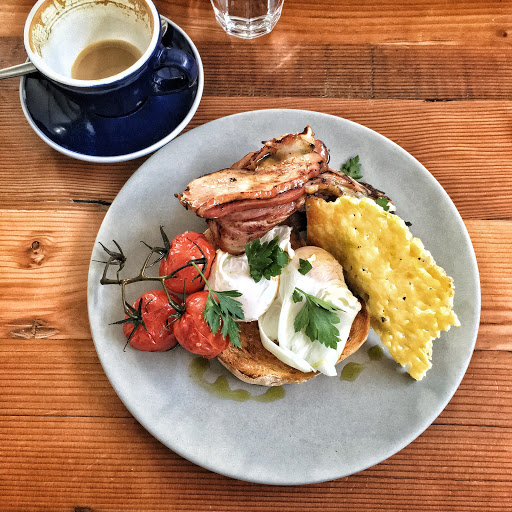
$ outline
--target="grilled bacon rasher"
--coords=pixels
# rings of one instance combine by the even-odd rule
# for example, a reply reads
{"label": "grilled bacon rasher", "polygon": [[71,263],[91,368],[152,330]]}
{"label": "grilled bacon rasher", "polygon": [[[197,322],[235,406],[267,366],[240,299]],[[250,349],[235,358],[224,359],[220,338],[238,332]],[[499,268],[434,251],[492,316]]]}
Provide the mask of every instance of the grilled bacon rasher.
{"label": "grilled bacon rasher", "polygon": [[328,167],[329,157],[328,151],[322,141],[316,139],[310,125],[303,132],[285,135],[265,142],[260,150],[248,154],[229,168],[204,175],[190,182],[183,192],[176,195],[182,205],[208,221],[209,227],[215,246],[232,254],[243,253],[246,242],[259,238],[303,207],[307,195],[338,196],[345,194],[377,198],[385,194]]}

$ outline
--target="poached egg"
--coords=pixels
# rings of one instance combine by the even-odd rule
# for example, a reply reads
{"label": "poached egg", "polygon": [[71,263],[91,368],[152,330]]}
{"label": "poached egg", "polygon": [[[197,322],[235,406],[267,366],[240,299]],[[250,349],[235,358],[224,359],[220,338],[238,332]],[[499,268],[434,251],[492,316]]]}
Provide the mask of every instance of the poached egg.
{"label": "poached egg", "polygon": [[[264,314],[276,298],[279,286],[280,276],[273,277],[269,280],[262,278],[257,284],[249,273],[249,264],[246,254],[238,255],[233,255],[218,249],[213,263],[208,281],[213,290],[218,291],[236,290],[243,294],[237,299],[242,305],[246,321],[255,321]],[[290,239],[292,228],[288,226],[276,226],[268,232],[260,239],[261,243],[272,241],[277,236],[279,240],[279,247],[288,254],[289,258],[293,258],[295,253],[291,246]]]}
{"label": "poached egg", "polygon": [[[345,284],[342,267],[331,254],[321,248],[308,246],[295,250],[295,255],[282,272],[277,296],[265,313],[258,320],[262,345],[283,362],[303,372],[320,372],[329,376],[337,375],[335,366],[345,346],[353,322],[361,307],[359,300],[353,295]],[[295,332],[294,323],[297,316],[304,305],[304,301],[295,303],[292,298],[293,293],[296,288],[336,306],[339,310],[335,312],[339,320],[335,326],[340,334],[336,348],[331,348],[317,341],[312,341],[303,331]],[[300,259],[310,261],[312,269],[304,275],[299,272]]]}

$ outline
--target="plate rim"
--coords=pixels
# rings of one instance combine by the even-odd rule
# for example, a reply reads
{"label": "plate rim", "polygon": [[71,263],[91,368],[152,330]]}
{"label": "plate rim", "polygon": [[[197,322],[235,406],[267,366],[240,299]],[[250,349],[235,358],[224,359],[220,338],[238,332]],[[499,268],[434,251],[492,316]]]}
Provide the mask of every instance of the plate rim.
{"label": "plate rim", "polygon": [[[425,432],[442,412],[453,397],[465,375],[472,358],[474,351],[479,329],[481,309],[481,286],[478,268],[478,264],[471,239],[461,216],[447,192],[427,168],[406,150],[392,140],[378,132],[364,125],[339,116],[313,110],[286,108],[270,108],[268,109],[250,110],[221,117],[200,125],[176,138],[170,143],[160,149],[141,165],[130,177],[119,191],[112,204],[125,187],[140,173],[147,167],[151,167],[152,159],[156,159],[158,154],[172,144],[178,145],[181,137],[190,137],[194,134],[208,129],[212,124],[225,122],[233,118],[257,115],[266,115],[270,113],[291,112],[301,115],[313,115],[337,120],[367,131],[383,140],[386,144],[390,144],[397,150],[422,169],[436,187],[438,192],[445,196],[451,211],[460,227],[468,249],[473,266],[471,274],[471,281],[474,288],[475,296],[470,299],[474,302],[476,314],[470,327],[472,335],[471,342],[466,345],[468,353],[462,364],[463,369],[453,385],[453,391],[449,391],[439,403],[423,427],[415,430],[403,438],[401,443],[396,442],[383,456],[364,465],[360,469],[346,473],[340,471],[337,476],[302,481],[281,479],[247,477],[235,472],[220,470],[217,466],[197,457],[192,456],[179,446],[170,446],[160,438],[153,425],[135,415],[123,397],[123,393],[118,390],[112,381],[103,363],[94,335],[93,340],[100,362],[110,383],[118,396],[131,414],[147,431],[167,448],[193,463],[210,471],[235,479],[259,484],[288,486],[295,485],[305,485],[331,481],[361,472],[382,462],[401,451]],[[91,332],[93,332],[91,317],[90,287],[94,286],[90,280],[93,260],[89,265],[88,287],[88,309]],[[94,245],[98,244],[99,234],[110,212],[110,207],[97,233]]]}

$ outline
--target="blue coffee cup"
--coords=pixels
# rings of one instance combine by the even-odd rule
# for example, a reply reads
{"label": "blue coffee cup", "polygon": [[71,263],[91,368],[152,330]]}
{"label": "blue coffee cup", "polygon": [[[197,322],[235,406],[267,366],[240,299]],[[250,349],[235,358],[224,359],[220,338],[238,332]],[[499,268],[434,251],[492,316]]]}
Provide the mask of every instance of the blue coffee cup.
{"label": "blue coffee cup", "polygon": [[[177,95],[194,85],[198,77],[199,67],[194,56],[178,48],[165,47],[161,42],[162,28],[160,17],[154,4],[149,0],[77,0],[63,3],[52,0],[39,0],[32,9],[25,24],[24,37],[25,47],[29,58],[42,75],[63,91],[73,101],[94,114],[105,118],[127,116],[141,107],[150,96]],[[113,48],[116,44],[131,54],[131,60],[125,60],[120,48]],[[108,68],[106,54],[110,59],[118,67]],[[82,55],[95,56],[88,65]],[[82,65],[82,75],[76,75],[77,64]]]}

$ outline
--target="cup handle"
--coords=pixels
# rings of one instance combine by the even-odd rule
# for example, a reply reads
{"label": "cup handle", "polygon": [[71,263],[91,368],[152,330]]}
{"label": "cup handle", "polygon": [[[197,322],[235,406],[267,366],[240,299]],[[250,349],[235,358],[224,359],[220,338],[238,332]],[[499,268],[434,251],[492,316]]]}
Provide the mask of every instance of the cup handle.
{"label": "cup handle", "polygon": [[155,70],[153,74],[153,91],[155,95],[160,95],[169,94],[181,91],[189,87],[197,80],[199,69],[198,65],[194,57],[187,53],[177,48],[172,48],[162,47],[156,61]]}

